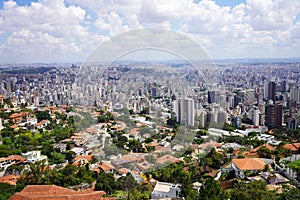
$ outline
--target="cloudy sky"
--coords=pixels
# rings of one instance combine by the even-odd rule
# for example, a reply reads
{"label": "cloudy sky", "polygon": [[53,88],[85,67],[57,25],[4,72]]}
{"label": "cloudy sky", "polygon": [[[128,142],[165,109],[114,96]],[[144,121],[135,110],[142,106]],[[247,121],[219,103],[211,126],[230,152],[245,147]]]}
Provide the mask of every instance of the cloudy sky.
{"label": "cloudy sky", "polygon": [[98,46],[109,39],[131,30],[147,28],[154,28],[175,31],[191,39],[204,49],[212,59],[229,58],[283,58],[300,57],[300,0],[204,0],[101,0],[41,0],[37,1],[23,0],[0,1],[0,63],[56,62],[82,62]]}

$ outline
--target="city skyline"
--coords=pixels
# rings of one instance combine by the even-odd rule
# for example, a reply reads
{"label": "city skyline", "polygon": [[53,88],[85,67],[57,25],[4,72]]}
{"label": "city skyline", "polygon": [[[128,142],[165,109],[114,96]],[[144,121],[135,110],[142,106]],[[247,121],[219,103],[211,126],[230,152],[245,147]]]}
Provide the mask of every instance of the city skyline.
{"label": "city skyline", "polygon": [[[89,0],[84,2],[76,0],[67,0],[13,1],[0,1],[0,57],[1,63],[72,62],[84,62],[91,52],[102,43],[113,37],[126,32],[138,29],[151,28],[174,31],[191,39],[196,43],[213,59],[267,58],[299,58],[300,12],[300,2],[295,0],[283,1],[279,0],[267,1],[249,0],[245,1],[241,0],[227,1],[223,0],[211,1],[199,1],[181,0],[169,2],[165,1],[121,1],[100,2]],[[149,55],[144,52],[140,52],[134,55],[125,58],[130,59],[137,59],[142,60]],[[173,59],[170,55],[161,58],[161,53],[151,53],[151,57],[155,60],[166,59]]]}

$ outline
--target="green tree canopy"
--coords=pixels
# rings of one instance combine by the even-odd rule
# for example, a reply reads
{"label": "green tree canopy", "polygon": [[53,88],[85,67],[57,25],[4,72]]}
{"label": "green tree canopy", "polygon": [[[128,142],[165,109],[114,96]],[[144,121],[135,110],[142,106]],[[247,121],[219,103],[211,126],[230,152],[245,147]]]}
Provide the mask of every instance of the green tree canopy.
{"label": "green tree canopy", "polygon": [[205,180],[200,188],[199,195],[199,200],[227,200],[229,199],[229,195],[227,191],[223,190],[222,189],[220,184],[212,178],[205,179]]}

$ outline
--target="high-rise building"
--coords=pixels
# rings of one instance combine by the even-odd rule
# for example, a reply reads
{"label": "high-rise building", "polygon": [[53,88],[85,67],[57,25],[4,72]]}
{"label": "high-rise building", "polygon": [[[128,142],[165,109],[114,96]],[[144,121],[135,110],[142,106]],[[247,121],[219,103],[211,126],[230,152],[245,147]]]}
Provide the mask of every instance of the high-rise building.
{"label": "high-rise building", "polygon": [[294,118],[290,118],[288,121],[288,128],[289,130],[293,130],[297,128],[297,120]]}
{"label": "high-rise building", "polygon": [[280,104],[268,104],[265,108],[265,125],[269,128],[275,127],[277,126],[281,126],[283,122],[283,106]]}
{"label": "high-rise building", "polygon": [[3,129],[2,120],[0,117],[0,131]]}
{"label": "high-rise building", "polygon": [[201,127],[205,127],[207,120],[207,112],[204,110],[202,110],[200,114],[200,119],[199,124]]}
{"label": "high-rise building", "polygon": [[248,115],[249,114],[248,118],[249,116],[249,119],[251,119],[253,123],[253,125],[258,126],[259,124],[259,112],[258,108],[251,108],[249,111]]}
{"label": "high-rise building", "polygon": [[274,100],[273,101],[275,104],[276,90],[276,83],[272,81],[268,83],[268,99]]}
{"label": "high-rise building", "polygon": [[238,96],[239,97],[241,98],[243,103],[246,105],[252,105],[255,101],[255,93],[254,89],[249,89],[247,90],[239,91]]}
{"label": "high-rise building", "polygon": [[267,99],[265,100],[269,99],[268,92],[268,82],[265,82],[264,85],[264,99]]}
{"label": "high-rise building", "polygon": [[294,85],[294,87],[293,85],[290,89],[290,98],[291,100],[295,100],[296,102],[300,102],[300,87]]}
{"label": "high-rise building", "polygon": [[175,110],[176,112],[177,122],[183,123],[183,124],[187,125],[194,126],[194,100],[190,98],[178,98],[176,101],[176,106]]}
{"label": "high-rise building", "polygon": [[208,103],[210,104],[215,103],[219,103],[220,101],[220,91],[208,91]]}

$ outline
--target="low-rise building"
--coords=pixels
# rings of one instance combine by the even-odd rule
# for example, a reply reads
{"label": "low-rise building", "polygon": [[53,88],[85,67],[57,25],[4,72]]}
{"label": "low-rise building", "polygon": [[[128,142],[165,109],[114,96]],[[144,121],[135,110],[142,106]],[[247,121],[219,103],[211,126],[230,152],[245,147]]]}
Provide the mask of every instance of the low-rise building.
{"label": "low-rise building", "polygon": [[26,153],[22,153],[22,157],[28,158],[27,159],[29,163],[34,163],[36,163],[34,162],[45,160],[45,164],[47,165],[48,163],[48,159],[46,155],[41,155],[41,151],[35,150],[37,151],[30,151]]}
{"label": "low-rise building", "polygon": [[158,199],[171,198],[175,198],[179,197],[181,190],[181,185],[177,184],[162,182],[157,182],[154,188],[154,189],[151,194],[151,199]]}
{"label": "low-rise building", "polygon": [[264,169],[266,164],[266,163],[263,159],[259,158],[244,158],[240,159],[232,159],[232,168],[234,169],[236,177],[241,178],[245,178],[245,171],[256,172]]}
{"label": "low-rise building", "polygon": [[84,191],[80,192],[61,187],[53,185],[28,185],[20,192],[15,193],[13,196],[11,196],[9,200],[21,200],[19,199],[25,200],[36,199],[34,200],[40,199],[44,199],[59,200],[63,199],[82,200],[90,200],[94,199],[105,200],[114,200],[117,198],[113,197],[103,197],[103,195],[107,194],[103,191]]}

